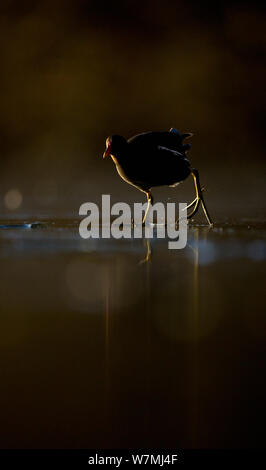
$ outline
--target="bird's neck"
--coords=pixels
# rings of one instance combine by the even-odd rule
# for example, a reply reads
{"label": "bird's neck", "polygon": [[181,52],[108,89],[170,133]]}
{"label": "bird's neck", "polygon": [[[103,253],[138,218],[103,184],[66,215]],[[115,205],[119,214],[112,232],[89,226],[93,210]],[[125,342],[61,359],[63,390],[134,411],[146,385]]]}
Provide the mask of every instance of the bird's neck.
{"label": "bird's neck", "polygon": [[113,160],[115,164],[122,164],[125,159],[127,158],[128,150],[126,146],[116,151],[115,154],[111,154],[112,160]]}
{"label": "bird's neck", "polygon": [[118,160],[117,157],[111,154],[111,157],[114,163],[117,164],[118,164]]}

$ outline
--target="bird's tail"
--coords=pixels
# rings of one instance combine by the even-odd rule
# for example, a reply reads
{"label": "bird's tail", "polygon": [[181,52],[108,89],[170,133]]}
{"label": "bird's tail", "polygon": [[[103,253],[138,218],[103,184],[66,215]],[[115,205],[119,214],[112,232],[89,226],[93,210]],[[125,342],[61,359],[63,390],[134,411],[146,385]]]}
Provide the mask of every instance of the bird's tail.
{"label": "bird's tail", "polygon": [[185,133],[183,134],[182,135],[182,139],[184,139],[189,138],[193,136],[193,133]]}
{"label": "bird's tail", "polygon": [[169,132],[177,134],[180,138],[182,143],[182,150],[185,152],[191,148],[191,145],[187,143],[185,144],[183,144],[183,140],[189,138],[193,136],[193,134],[191,133],[185,133],[183,134],[178,131],[178,130],[174,128],[170,128]]}

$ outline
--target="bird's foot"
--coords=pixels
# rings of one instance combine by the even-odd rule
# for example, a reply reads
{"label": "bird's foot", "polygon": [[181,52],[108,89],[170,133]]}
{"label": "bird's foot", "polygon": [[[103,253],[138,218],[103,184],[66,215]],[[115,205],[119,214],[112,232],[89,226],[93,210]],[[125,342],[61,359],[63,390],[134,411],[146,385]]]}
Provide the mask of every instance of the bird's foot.
{"label": "bird's foot", "polygon": [[[197,203],[198,200],[201,200],[201,197],[197,196],[190,204],[186,206],[186,209],[186,210],[193,206]],[[203,186],[201,189],[201,193],[205,191],[205,189]],[[182,209],[183,212],[185,209]]]}
{"label": "bird's foot", "polygon": [[[191,207],[194,206],[194,207],[191,213],[186,215],[188,216],[185,218],[188,220],[192,219],[192,218],[197,212],[200,206],[201,200],[202,199],[197,196],[188,206],[187,205],[185,209],[182,210],[186,210]],[[182,221],[186,219],[182,217],[176,220],[176,226]]]}
{"label": "bird's foot", "polygon": [[197,202],[199,198],[197,196],[190,204],[185,207],[187,208],[182,209],[182,211],[186,210],[195,205]]}
{"label": "bird's foot", "polygon": [[[187,220],[189,220],[193,218],[194,216],[198,211],[201,205],[208,223],[210,227],[213,227],[213,224],[210,217],[206,207],[205,202],[202,195],[202,197],[196,197],[194,201],[185,208],[187,209],[190,207],[194,206],[194,207],[190,214],[187,214]],[[178,220],[177,219],[176,224],[182,220],[185,220],[181,218],[181,219]]]}

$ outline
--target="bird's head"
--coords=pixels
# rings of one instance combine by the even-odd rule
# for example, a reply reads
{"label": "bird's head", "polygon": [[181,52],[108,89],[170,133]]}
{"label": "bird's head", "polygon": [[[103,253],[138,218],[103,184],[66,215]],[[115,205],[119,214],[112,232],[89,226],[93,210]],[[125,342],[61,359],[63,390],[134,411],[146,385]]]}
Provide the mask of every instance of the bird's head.
{"label": "bird's head", "polygon": [[103,159],[104,158],[110,155],[111,155],[115,157],[119,157],[124,151],[127,145],[127,142],[125,138],[119,135],[112,135],[106,139],[106,149],[103,155]]}

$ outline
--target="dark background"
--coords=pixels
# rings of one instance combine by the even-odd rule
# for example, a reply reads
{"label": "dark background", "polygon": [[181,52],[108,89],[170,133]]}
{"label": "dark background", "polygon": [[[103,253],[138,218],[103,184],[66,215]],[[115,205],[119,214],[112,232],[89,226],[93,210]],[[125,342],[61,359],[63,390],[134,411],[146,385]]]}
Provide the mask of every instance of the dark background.
{"label": "dark background", "polygon": [[[232,2],[128,1],[114,2],[74,0],[2,1],[0,7],[1,72],[0,77],[0,273],[0,448],[50,449],[103,448],[117,449],[250,448],[265,447],[266,397],[265,244],[264,149],[263,121],[265,117],[265,13],[257,2]],[[115,132],[127,137],[144,130],[162,130],[173,127],[194,133],[190,155],[193,166],[199,170],[214,228],[200,225],[204,220],[201,210],[189,226],[187,247],[182,250],[168,250],[168,239],[153,238],[150,242],[151,259],[144,264],[149,245],[146,239],[81,239],[78,230],[78,213],[80,203],[100,201],[102,194],[111,194],[111,201],[145,201],[144,195],[118,178],[112,159],[102,159],[106,137]],[[177,188],[154,189],[155,200],[189,202],[194,198],[193,184],[190,178]],[[16,221],[45,221],[34,230],[15,227]]]}
{"label": "dark background", "polygon": [[[203,180],[211,194],[207,196],[212,211],[218,216],[243,216],[247,214],[262,217],[264,206],[262,201],[264,141],[263,126],[265,103],[265,12],[258,2],[188,2],[171,0],[98,2],[82,0],[44,0],[14,1],[2,0],[0,8],[1,52],[0,97],[1,191],[0,213],[11,214],[2,200],[9,189],[17,188],[23,196],[23,203],[12,215],[63,213],[77,216],[79,204],[87,200],[98,200],[102,193],[111,193],[115,199],[142,200],[142,195],[119,180],[111,163],[101,159],[107,135],[118,133],[127,137],[146,130],[163,130],[174,126],[181,130],[194,132],[193,145],[190,155],[193,165],[201,170]],[[192,186],[187,193],[168,191],[167,195],[189,201],[192,196]]]}

